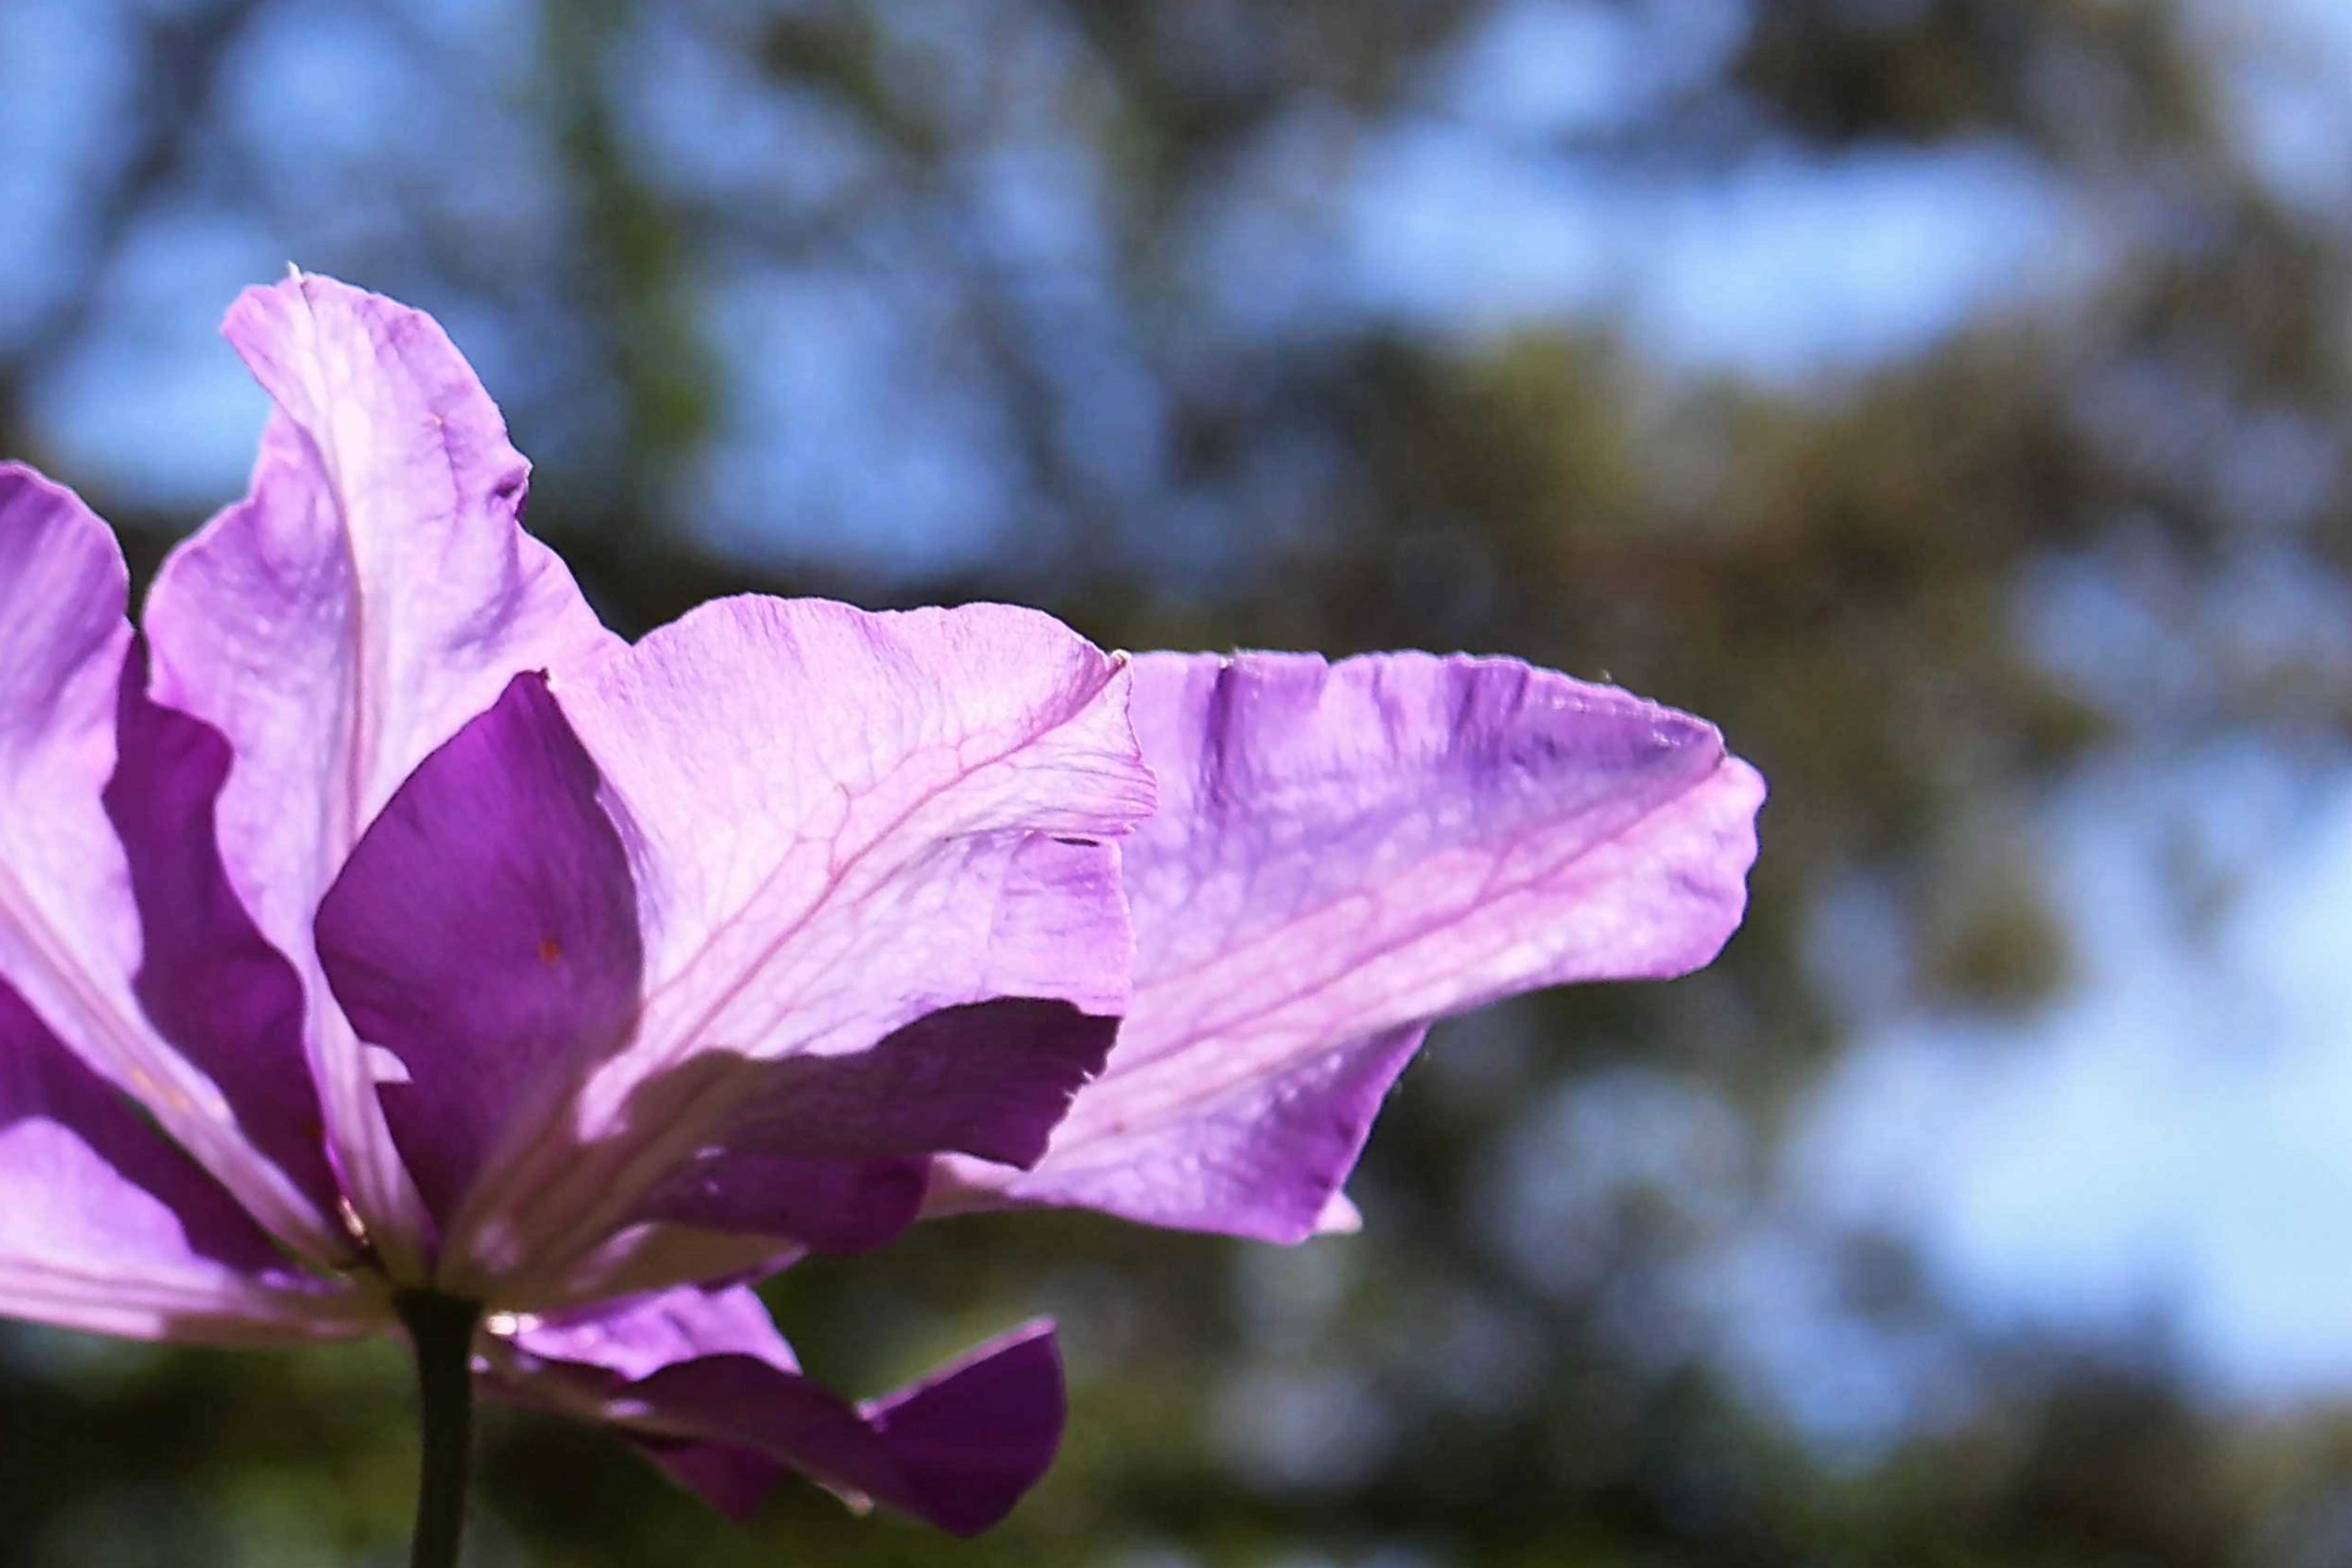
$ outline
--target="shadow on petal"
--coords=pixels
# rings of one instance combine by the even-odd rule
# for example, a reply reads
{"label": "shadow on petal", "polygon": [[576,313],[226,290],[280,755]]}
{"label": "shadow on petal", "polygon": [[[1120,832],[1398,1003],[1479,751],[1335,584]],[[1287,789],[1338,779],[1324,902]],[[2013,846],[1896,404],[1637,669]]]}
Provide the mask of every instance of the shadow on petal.
{"label": "shadow on petal", "polygon": [[134,994],[155,1029],[218,1086],[246,1142],[290,1176],[324,1215],[335,1213],[338,1189],[326,1157],[321,1111],[303,1045],[304,1006],[300,981],[291,964],[261,933],[229,882],[216,837],[215,807],[233,763],[229,742],[209,724],[149,700],[144,647],[134,641],[124,660],[119,690],[116,766],[101,797],[128,863],[143,943]]}

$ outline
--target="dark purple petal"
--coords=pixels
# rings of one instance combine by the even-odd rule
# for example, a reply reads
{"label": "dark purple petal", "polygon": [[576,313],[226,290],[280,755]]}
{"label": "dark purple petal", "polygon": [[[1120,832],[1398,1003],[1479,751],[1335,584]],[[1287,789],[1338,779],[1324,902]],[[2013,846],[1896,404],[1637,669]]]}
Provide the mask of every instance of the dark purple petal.
{"label": "dark purple petal", "polygon": [[880,1434],[920,1505],[912,1510],[953,1534],[975,1534],[999,1521],[1045,1473],[1057,1453],[1067,1407],[1056,1341],[1051,1325],[1040,1321],[981,1348],[913,1385],[859,1409]]}
{"label": "dark purple petal", "polygon": [[854,1407],[809,1381],[743,1355],[710,1357],[676,1364],[626,1388],[621,1403],[644,1408],[644,1420],[666,1430],[765,1455],[847,1494],[908,1512],[955,1535],[976,1534],[999,1521],[1044,1475],[1057,1450],[1067,1404],[1051,1325],[1036,1324],[973,1352],[955,1363],[881,1401]]}
{"label": "dark purple petal", "polygon": [[788,1468],[784,1464],[752,1450],[712,1443],[695,1443],[625,1435],[638,1450],[681,1486],[701,1497],[713,1510],[740,1523],[750,1521]]}
{"label": "dark purple petal", "polygon": [[[797,1373],[797,1363],[755,1294],[744,1287],[677,1289],[532,1325],[493,1347],[486,1387],[508,1400],[591,1421],[604,1421],[604,1404],[620,1389],[670,1364],[712,1354],[752,1357],[786,1373]],[[622,1427],[619,1431],[648,1459],[723,1514],[741,1521],[755,1512],[786,1467],[773,1458],[733,1445],[653,1436]]]}
{"label": "dark purple petal", "polygon": [[320,962],[359,1037],[393,1052],[406,1068],[406,1082],[385,1082],[381,1092],[400,1152],[433,1213],[446,1222],[456,1211],[510,1118],[521,1110],[543,1114],[573,1069],[618,1046],[635,1015],[642,954],[627,860],[615,830],[596,802],[598,777],[539,676],[517,676],[495,705],[426,758],[385,805],[320,905],[316,929]]}
{"label": "dark purple petal", "polygon": [[1045,1472],[1057,1447],[1066,1404],[1051,1325],[1030,1324],[887,1398],[855,1406],[804,1377],[748,1289],[709,1293],[679,1289],[601,1318],[525,1331],[491,1352],[492,1388],[520,1402],[617,1426],[676,1477],[731,1514],[748,1513],[775,1468],[791,1468],[856,1500],[883,1503],[959,1534],[975,1533],[999,1521]]}
{"label": "dark purple petal", "polygon": [[1705,722],[1622,693],[1511,661],[1394,654],[1328,666],[1311,656],[1149,656],[1136,660],[1132,721],[1160,784],[1160,811],[1125,845],[1123,866],[1139,947],[1131,1006],[1103,1076],[1085,1089],[1034,1172],[1024,1175],[951,1160],[939,1182],[940,1209],[1010,1201],[1091,1206],[1159,1224],[1289,1240],[1307,1235],[1329,1210],[1380,1099],[1429,1021],[1522,990],[1570,981],[1675,975],[1708,961],[1740,919],[1762,783]]}
{"label": "dark purple petal", "polygon": [[144,942],[133,991],[155,1029],[218,1085],[243,1136],[297,1183],[323,1214],[333,1214],[339,1192],[326,1158],[321,1116],[303,1046],[304,1007],[299,978],[286,959],[262,937],[226,878],[215,834],[215,804],[232,764],[228,744],[211,726],[149,701],[144,656],[135,646],[124,660],[118,707],[116,766],[102,798],[126,858]]}
{"label": "dark purple petal", "polygon": [[63,1047],[13,989],[0,984],[0,1314],[133,1338],[266,1344],[366,1331],[366,1303],[290,1273],[272,1241],[219,1184],[162,1136],[113,1089]]}

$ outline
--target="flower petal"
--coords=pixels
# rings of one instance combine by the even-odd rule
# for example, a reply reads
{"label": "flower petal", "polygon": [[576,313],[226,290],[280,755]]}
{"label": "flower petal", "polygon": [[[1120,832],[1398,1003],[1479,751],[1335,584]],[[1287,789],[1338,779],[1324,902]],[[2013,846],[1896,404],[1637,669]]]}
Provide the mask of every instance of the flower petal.
{"label": "flower petal", "polygon": [[738,1523],[749,1523],[788,1467],[754,1450],[714,1443],[700,1443],[632,1436],[632,1445],[671,1477],[675,1482],[702,1498],[712,1509]]}
{"label": "flower petal", "polygon": [[[1101,1019],[1121,1010],[1130,949],[1112,847],[1103,843],[1149,809],[1150,787],[1124,715],[1124,668],[1047,616],[999,605],[875,616],[830,603],[745,598],[708,605],[583,675],[553,682],[567,716],[605,780],[604,802],[628,845],[647,946],[648,998],[635,1039],[589,1081],[568,1120],[501,1168],[467,1214],[483,1274],[512,1283],[523,1259],[554,1264],[595,1246],[670,1175],[735,1131],[739,1107],[760,1102],[765,1066],[790,1057],[861,1053],[930,1012],[1007,996],[1058,1002]],[[1075,1077],[1066,1060],[1013,1085],[1058,1113]],[[942,1102],[967,1092],[954,1073],[909,1087]]]}
{"label": "flower petal", "polygon": [[1118,1021],[1084,1012],[1067,1002],[1024,997],[1004,997],[938,1009],[904,1026],[867,1050],[841,1057],[795,1057],[750,1065],[742,1080],[755,1089],[735,1109],[738,1142],[833,1158],[908,1156],[956,1152],[1008,1165],[1029,1166],[1043,1155],[1073,1093],[1103,1067]]}
{"label": "flower petal", "polygon": [[222,847],[231,880],[262,932],[302,971],[310,1011],[310,1048],[339,1166],[354,1205],[391,1258],[406,1258],[420,1222],[383,1120],[369,1064],[330,1001],[310,942],[315,909],[362,833],[411,771],[526,669],[562,668],[598,657],[612,645],[559,560],[518,526],[528,469],[469,368],[430,317],[324,279],[302,278],[247,292],[230,311],[224,331],[275,401],[248,499],[221,514],[167,560],[147,601],[157,700],[211,722],[232,742],[237,763],[218,805]]}
{"label": "flower petal", "polygon": [[125,1337],[227,1343],[271,1343],[369,1331],[390,1319],[355,1295],[289,1273],[271,1240],[230,1194],[138,1115],[127,1100],[67,1050],[10,987],[0,984],[0,1314]]}
{"label": "flower petal", "polygon": [[303,1001],[300,982],[291,964],[260,935],[227,880],[215,834],[215,807],[233,762],[226,740],[212,727],[149,700],[144,657],[135,651],[124,663],[118,698],[118,761],[102,799],[126,858],[144,942],[134,991],[152,1026],[217,1083],[242,1134],[299,1185],[321,1215],[334,1214],[340,1191],[328,1163],[319,1100],[303,1048]]}
{"label": "flower petal", "polygon": [[727,1148],[696,1159],[666,1179],[648,1194],[641,1211],[647,1218],[718,1232],[789,1239],[821,1254],[846,1255],[870,1250],[894,1238],[919,1218],[925,1204],[929,1164],[926,1158],[836,1159]]}
{"label": "flower petal", "polygon": [[[513,1334],[506,1345],[494,1344],[487,1361],[489,1391],[519,1403],[601,1424],[613,1391],[670,1365],[709,1354],[753,1357],[789,1375],[798,1374],[798,1363],[756,1295],[747,1288],[677,1289],[632,1302],[617,1310],[608,1307],[562,1321],[535,1324]],[[621,1434],[677,1481],[728,1516],[741,1521],[753,1514],[787,1467],[772,1458],[729,1444],[649,1436],[620,1426]]]}
{"label": "flower petal", "polygon": [[1051,1323],[1040,1320],[970,1352],[956,1362],[882,1399],[860,1405],[860,1414],[877,1429],[910,1485],[908,1501],[877,1492],[877,1499],[911,1511],[953,1534],[972,1535],[998,1522],[1048,1470],[1058,1449],[1067,1407],[1055,1333]]}
{"label": "flower petal", "polygon": [[884,1399],[854,1406],[805,1377],[751,1291],[738,1288],[715,1292],[674,1289],[618,1314],[572,1325],[525,1331],[489,1356],[494,1388],[520,1402],[618,1426],[675,1476],[730,1514],[748,1514],[778,1469],[794,1468],[857,1503],[880,1502],[958,1534],[974,1534],[1001,1520],[1051,1465],[1066,1406],[1051,1325],[1033,1322]]}
{"label": "flower petal", "polygon": [[[904,1026],[868,1050],[845,1057],[790,1057],[772,1062],[747,1062],[724,1053],[706,1053],[670,1081],[682,1102],[696,1097],[693,1079],[709,1073],[731,1079],[729,1134],[666,1179],[647,1199],[646,1215],[708,1228],[790,1237],[822,1252],[858,1252],[883,1244],[919,1215],[931,1154],[955,1152],[1024,1168],[1037,1161],[1079,1087],[1103,1068],[1118,1020],[1087,1014],[1065,1002],[1002,998],[935,1011]],[[1058,856],[1081,852],[1051,844]]]}
{"label": "flower petal", "polygon": [[682,1287],[643,1298],[614,1310],[610,1308],[531,1326],[517,1333],[514,1342],[522,1350],[543,1360],[592,1365],[606,1370],[626,1383],[641,1380],[672,1364],[707,1355],[754,1356],[787,1372],[798,1372],[798,1363],[756,1294],[749,1288],[735,1286],[716,1289]]}
{"label": "flower petal", "polygon": [[337,998],[361,1038],[396,1055],[407,1076],[381,1089],[399,1152],[436,1218],[453,1215],[510,1118],[550,1115],[569,1070],[617,1048],[635,1019],[643,958],[628,865],[617,834],[595,800],[599,779],[538,675],[516,676],[496,705],[424,760],[369,827],[319,909],[317,952]]}
{"label": "flower petal", "polygon": [[[318,1200],[316,1156],[301,1154],[299,1130],[273,1124],[279,1100],[299,1103],[301,1080],[273,1089],[270,1037],[262,1012],[202,1023],[188,1016],[179,983],[226,979],[220,970],[197,975],[173,944],[198,927],[216,934],[236,916],[231,907],[169,908],[170,898],[203,895],[209,788],[202,743],[174,752],[189,736],[123,688],[138,680],[125,610],[127,574],[111,533],[68,491],[16,465],[0,465],[0,977],[100,1074],[142,1100],[170,1133],[283,1240],[323,1260],[349,1247]],[[268,1007],[258,967],[232,985],[238,1006]],[[202,1066],[158,1035],[157,1026],[196,1025],[180,1038]],[[193,836],[173,847],[157,844],[151,827]],[[256,1133],[284,1163],[274,1164],[255,1148]]]}
{"label": "flower petal", "polygon": [[1011,1202],[1091,1206],[1154,1224],[1295,1241],[1313,1232],[1353,1163],[1381,1098],[1432,1020],[1517,992],[1563,982],[1675,975],[1708,962],[1740,920],[1762,782],[1700,720],[1514,661],[1394,654],[1330,665],[1309,656],[1150,656],[1136,660],[1133,722],[1160,782],[1160,809],[1123,850],[1139,951],[1131,1005],[1104,1076],[1083,1090],[1044,1160],[1026,1175],[950,1161],[940,1173],[935,1210]]}

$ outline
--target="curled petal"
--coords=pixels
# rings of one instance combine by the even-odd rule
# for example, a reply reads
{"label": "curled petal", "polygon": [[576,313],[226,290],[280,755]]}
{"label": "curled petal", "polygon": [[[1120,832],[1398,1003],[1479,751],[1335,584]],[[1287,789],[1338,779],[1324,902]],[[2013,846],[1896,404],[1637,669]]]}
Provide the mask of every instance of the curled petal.
{"label": "curled petal", "polygon": [[[676,1173],[744,1132],[759,1154],[827,1152],[761,1140],[741,1119],[773,1100],[771,1069],[793,1058],[849,1058],[939,1010],[1015,996],[1108,1019],[1123,1006],[1130,947],[1110,837],[1150,809],[1150,787],[1126,721],[1124,668],[1046,616],[998,605],[877,616],[823,602],[740,599],[708,605],[588,672],[553,682],[562,707],[605,783],[603,799],[627,846],[646,943],[647,1000],[632,1043],[596,1070],[560,1122],[517,1148],[460,1218],[461,1246],[485,1275],[507,1281],[596,1246]],[[924,1115],[948,1147],[974,1146],[1003,1130],[938,1128],[962,1116],[1019,1123],[1052,1122],[1091,1063],[1087,1041],[1065,1051],[1051,1039],[970,1058],[969,1070],[924,1070],[897,1086],[909,1097],[857,1152],[880,1158],[918,1152],[901,1134]],[[1032,1071],[1021,1052],[1052,1059]]]}
{"label": "curled petal", "polygon": [[377,1304],[290,1272],[271,1240],[228,1193],[138,1115],[121,1096],[63,1047],[14,991],[0,984],[0,1314],[123,1337],[225,1343],[288,1342],[370,1331],[389,1320]]}
{"label": "curled petal", "polygon": [[388,1258],[410,1261],[422,1223],[383,1120],[371,1066],[329,997],[310,939],[317,906],[362,833],[418,763],[498,698],[515,673],[593,660],[613,646],[558,559],[519,527],[527,471],[491,402],[442,331],[425,315],[323,279],[299,277],[239,299],[224,331],[275,402],[247,499],[222,513],[167,560],[147,601],[157,700],[202,719],[228,737],[237,760],[219,803],[220,840],[229,879],[265,937],[293,960],[306,984],[310,1051],[330,1137],[351,1198]]}
{"label": "curled petal", "polygon": [[835,1057],[803,1056],[760,1063],[741,1079],[757,1089],[736,1106],[735,1125],[743,1142],[835,1159],[916,1156],[955,1151],[1008,1165],[1031,1166],[1042,1155],[1072,1093],[1102,1068],[1118,1021],[1086,1013],[1067,1002],[1007,996],[940,1009],[917,1018],[864,1052]]}
{"label": "curled petal", "polygon": [[[336,1258],[348,1244],[328,1219],[319,1159],[295,1128],[257,1126],[251,1115],[302,1102],[308,1085],[274,1053],[267,948],[240,950],[252,965],[195,962],[181,939],[227,931],[240,911],[207,900],[208,816],[216,753],[136,696],[137,663],[124,611],[128,576],[111,534],[72,494],[18,466],[0,465],[0,980],[101,1076],[139,1098],[169,1132],[277,1236],[319,1259]],[[223,1011],[200,1016],[198,991],[216,991]]]}
{"label": "curled petal", "polygon": [[1146,656],[1135,661],[1134,725],[1160,784],[1160,811],[1123,848],[1139,954],[1130,1008],[1103,1076],[1085,1089],[1034,1171],[1023,1174],[953,1161],[940,1173],[937,1210],[1009,1202],[1087,1205],[1166,1226],[1296,1241],[1328,1216],[1383,1095],[1433,1019],[1533,987],[1574,981],[1675,975],[1708,962],[1740,920],[1762,781],[1700,720],[1514,661],[1396,654],[1329,666],[1311,656]]}
{"label": "curled petal", "polygon": [[749,1514],[782,1469],[797,1470],[857,1504],[885,1504],[958,1534],[975,1533],[997,1522],[1045,1472],[1057,1447],[1066,1403],[1051,1326],[1034,1322],[884,1399],[855,1406],[807,1379],[750,1290],[737,1288],[713,1292],[670,1290],[615,1315],[520,1332],[488,1358],[494,1388],[520,1402],[617,1426],[675,1477],[730,1515]]}
{"label": "curled petal", "polygon": [[840,1057],[797,1056],[761,1064],[706,1053],[673,1080],[673,1089],[691,1100],[695,1078],[721,1075],[732,1081],[729,1134],[671,1174],[647,1199],[646,1215],[715,1229],[788,1237],[821,1252],[859,1252],[886,1242],[920,1215],[931,1154],[957,1152],[1022,1168],[1034,1163],[1080,1085],[1102,1068],[1118,1021],[1085,1013],[1066,1002],[1002,998],[929,1013],[866,1051]]}

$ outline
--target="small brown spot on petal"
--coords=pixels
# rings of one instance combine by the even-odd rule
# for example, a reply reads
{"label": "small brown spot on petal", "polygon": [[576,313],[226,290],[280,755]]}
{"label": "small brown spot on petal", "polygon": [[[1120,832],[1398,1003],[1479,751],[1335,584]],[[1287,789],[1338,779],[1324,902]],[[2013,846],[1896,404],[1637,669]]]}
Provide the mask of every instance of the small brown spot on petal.
{"label": "small brown spot on petal", "polygon": [[551,966],[559,963],[563,955],[563,949],[556,939],[551,937],[542,940],[538,948],[538,956],[542,963]]}

